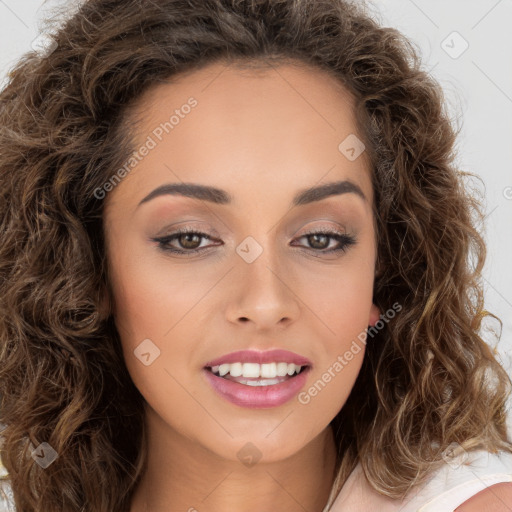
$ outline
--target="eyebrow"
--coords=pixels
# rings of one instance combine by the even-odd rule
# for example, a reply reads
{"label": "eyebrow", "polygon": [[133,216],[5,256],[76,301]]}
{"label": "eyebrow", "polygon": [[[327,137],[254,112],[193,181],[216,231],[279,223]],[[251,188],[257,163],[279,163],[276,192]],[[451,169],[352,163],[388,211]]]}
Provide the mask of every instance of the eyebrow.
{"label": "eyebrow", "polygon": [[[160,185],[141,200],[137,208],[142,204],[160,196],[167,195],[178,195],[207,201],[221,205],[228,205],[233,201],[233,197],[227,191],[211,186],[203,185],[192,183],[175,183]],[[366,201],[366,197],[360,187],[351,181],[343,180],[301,190],[295,195],[292,201],[292,206],[300,206],[324,199],[331,196],[349,193],[355,194]]]}

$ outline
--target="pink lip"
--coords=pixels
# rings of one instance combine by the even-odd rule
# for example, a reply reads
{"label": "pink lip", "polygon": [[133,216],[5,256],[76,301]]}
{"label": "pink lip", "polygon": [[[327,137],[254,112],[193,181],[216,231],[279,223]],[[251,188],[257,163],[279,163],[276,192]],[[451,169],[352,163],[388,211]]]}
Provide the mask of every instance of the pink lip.
{"label": "pink lip", "polygon": [[311,370],[308,366],[299,374],[285,381],[275,385],[251,387],[243,384],[225,379],[214,374],[206,368],[202,370],[205,377],[216,392],[225,399],[241,407],[252,408],[269,408],[279,406],[291,400],[304,386]]}
{"label": "pink lip", "polygon": [[257,363],[261,364],[273,362],[282,362],[293,363],[302,366],[312,366],[312,362],[308,359],[290,351],[278,349],[264,351],[250,350],[237,351],[222,356],[206,363],[204,367],[210,367],[222,364],[234,363],[238,362],[245,363]]}

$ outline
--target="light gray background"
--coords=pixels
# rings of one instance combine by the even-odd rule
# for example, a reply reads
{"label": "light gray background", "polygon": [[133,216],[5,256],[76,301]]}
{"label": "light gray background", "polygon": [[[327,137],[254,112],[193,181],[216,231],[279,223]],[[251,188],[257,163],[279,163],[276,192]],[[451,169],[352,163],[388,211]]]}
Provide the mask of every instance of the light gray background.
{"label": "light gray background", "polygon": [[[512,373],[512,119],[512,31],[509,26],[512,19],[512,0],[373,0],[370,6],[375,16],[383,25],[397,28],[411,39],[420,49],[424,65],[443,86],[452,117],[462,125],[458,146],[458,164],[460,169],[478,174],[484,181],[486,189],[486,226],[485,237],[488,243],[488,255],[484,273],[486,308],[500,317],[504,323],[501,341],[498,346],[498,355],[508,372]],[[5,78],[13,63],[24,53],[31,50],[31,42],[44,30],[43,17],[61,5],[78,6],[78,1],[50,0],[44,2],[33,0],[0,0],[0,89],[6,84]],[[509,408],[509,430],[512,436],[512,402]],[[467,43],[467,49],[461,53]]]}

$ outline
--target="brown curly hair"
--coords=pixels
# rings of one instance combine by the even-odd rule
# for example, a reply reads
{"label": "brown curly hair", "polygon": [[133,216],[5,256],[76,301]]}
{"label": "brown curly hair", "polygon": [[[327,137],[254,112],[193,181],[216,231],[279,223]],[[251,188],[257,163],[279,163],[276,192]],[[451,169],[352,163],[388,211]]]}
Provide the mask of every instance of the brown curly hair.
{"label": "brown curly hair", "polygon": [[[335,0],[87,0],[55,30],[56,49],[47,55],[30,51],[19,60],[0,96],[0,225],[3,239],[0,248],[0,423],[4,425],[1,457],[8,474],[18,512],[128,511],[132,494],[144,470],[146,457],[142,397],[132,381],[123,360],[120,339],[111,316],[101,314],[105,297],[112,303],[102,218],[103,201],[94,194],[134,151],[128,108],[145,90],[179,72],[195,70],[215,61],[271,67],[294,60],[331,73],[355,96],[358,123],[371,164],[378,243],[377,272],[374,285],[374,303],[383,311],[396,301],[404,309],[368,343],[361,371],[347,402],[332,422],[338,450],[338,491],[359,460],[370,484],[380,493],[398,499],[444,463],[442,453],[453,442],[465,448],[512,452],[506,429],[506,403],[512,382],[480,335],[481,320],[486,316],[480,278],[486,248],[476,223],[482,219],[481,203],[464,182],[471,176],[455,168],[453,147],[457,134],[447,114],[440,85],[420,67],[417,49],[395,29],[380,26],[361,3]],[[40,442],[47,442],[58,454],[57,460],[43,471],[31,455]]]}

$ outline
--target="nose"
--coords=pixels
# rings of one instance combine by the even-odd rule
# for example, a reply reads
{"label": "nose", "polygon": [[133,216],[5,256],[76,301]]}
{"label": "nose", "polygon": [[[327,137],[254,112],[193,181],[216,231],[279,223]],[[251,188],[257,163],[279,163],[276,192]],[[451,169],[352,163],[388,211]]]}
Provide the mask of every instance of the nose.
{"label": "nose", "polygon": [[230,297],[226,314],[229,322],[241,324],[253,324],[257,330],[268,330],[276,327],[290,324],[298,319],[300,312],[300,291],[289,269],[284,271],[282,265],[278,265],[276,259],[270,257],[268,251],[264,251],[259,257],[250,264],[240,259],[231,275],[232,283]]}

